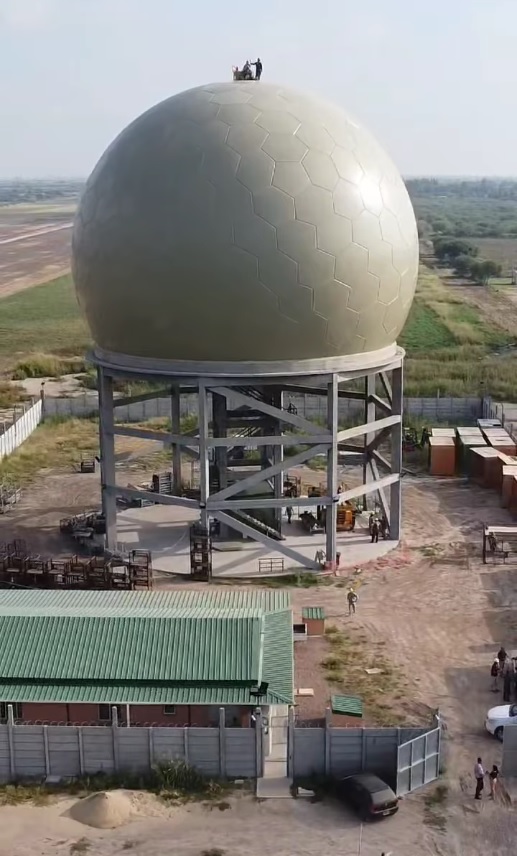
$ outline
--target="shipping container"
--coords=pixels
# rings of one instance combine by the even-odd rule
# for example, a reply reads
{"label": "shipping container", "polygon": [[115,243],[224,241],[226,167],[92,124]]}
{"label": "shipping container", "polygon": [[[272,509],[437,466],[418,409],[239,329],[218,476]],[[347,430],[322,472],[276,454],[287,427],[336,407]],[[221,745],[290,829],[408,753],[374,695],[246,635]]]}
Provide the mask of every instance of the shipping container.
{"label": "shipping container", "polygon": [[481,430],[485,429],[496,428],[501,428],[502,424],[500,420],[495,418],[493,419],[477,419],[477,425]]}
{"label": "shipping container", "polygon": [[489,438],[489,442],[491,447],[501,452],[511,456],[515,455],[517,450],[515,443],[510,436],[504,437],[493,437]]}
{"label": "shipping container", "polygon": [[459,437],[457,444],[457,449],[456,462],[458,472],[464,475],[468,475],[470,459],[469,453],[472,448],[479,447],[487,447],[486,442],[479,431],[479,437],[470,435],[468,436]]}
{"label": "shipping container", "polygon": [[456,445],[453,437],[437,437],[431,436],[429,443],[429,466],[430,474],[436,476],[454,476],[456,469]]}
{"label": "shipping container", "polygon": [[474,426],[469,426],[463,427],[461,426],[456,428],[456,436],[460,439],[464,437],[471,437],[482,438],[483,436],[481,431],[478,427]]}
{"label": "shipping container", "polygon": [[484,487],[491,488],[497,487],[498,483],[498,466],[499,454],[496,449],[489,447],[474,447],[469,450],[468,457],[468,467],[469,477],[478,484]]}
{"label": "shipping container", "polygon": [[513,487],[515,479],[517,476],[517,461],[515,466],[503,465],[502,472],[501,503],[502,507],[509,508],[511,503]]}
{"label": "shipping container", "polygon": [[440,437],[455,438],[456,435],[455,428],[451,427],[439,427],[431,429],[431,437]]}

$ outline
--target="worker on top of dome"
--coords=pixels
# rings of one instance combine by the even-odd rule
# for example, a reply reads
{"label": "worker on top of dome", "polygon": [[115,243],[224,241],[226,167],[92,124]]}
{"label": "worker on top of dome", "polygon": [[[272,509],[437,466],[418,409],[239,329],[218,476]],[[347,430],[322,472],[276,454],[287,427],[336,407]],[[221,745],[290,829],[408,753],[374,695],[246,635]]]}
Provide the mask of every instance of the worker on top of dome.
{"label": "worker on top of dome", "polygon": [[259,56],[256,61],[256,62],[250,64],[255,67],[255,80],[260,80],[261,78],[262,71],[263,67]]}

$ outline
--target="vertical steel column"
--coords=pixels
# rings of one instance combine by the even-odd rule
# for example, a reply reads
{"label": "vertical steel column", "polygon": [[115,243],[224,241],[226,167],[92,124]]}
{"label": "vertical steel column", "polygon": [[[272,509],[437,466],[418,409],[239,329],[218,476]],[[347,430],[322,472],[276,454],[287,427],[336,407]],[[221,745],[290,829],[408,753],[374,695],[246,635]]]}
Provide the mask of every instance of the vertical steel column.
{"label": "vertical steel column", "polygon": [[403,401],[403,362],[401,361],[400,367],[393,370],[392,375],[392,414],[400,417],[400,421],[393,426],[391,434],[391,472],[399,475],[398,481],[391,485],[390,490],[390,538],[399,541],[401,532],[401,483],[402,461],[402,423]]}
{"label": "vertical steel column", "polygon": [[198,387],[198,411],[199,433],[199,456],[200,478],[200,519],[201,525],[208,529],[209,525],[209,517],[206,509],[206,505],[209,494],[209,468],[210,464],[207,443],[209,428],[208,401],[207,389],[204,381],[200,379]]}
{"label": "vertical steel column", "polygon": [[[282,499],[284,494],[284,483],[285,471],[274,476],[274,495],[276,499]],[[274,465],[280,463],[284,460],[284,447],[281,445],[272,446],[272,457]],[[274,406],[278,408],[281,413],[283,409],[283,391],[277,390],[274,397]],[[276,523],[276,527],[280,533],[282,529],[282,517],[283,509],[279,508],[275,510]],[[276,436],[281,436],[283,432],[283,425],[280,419],[276,419],[272,433]]]}
{"label": "vertical steel column", "polygon": [[[376,393],[376,375],[367,375],[364,380],[364,393],[365,397],[364,410],[364,424],[368,424],[375,421],[376,415],[375,403],[369,398]],[[363,484],[367,485],[373,480],[370,465],[369,455],[367,451],[368,445],[374,438],[375,434],[369,434],[364,436],[364,450],[363,473]],[[363,510],[367,512],[368,506],[368,501],[374,499],[374,495],[365,494],[363,497]]]}
{"label": "vertical steel column", "polygon": [[[228,434],[228,419],[227,415],[228,403],[225,396],[214,392],[212,395],[212,410],[213,436],[226,438]],[[218,477],[218,489],[223,491],[228,485],[228,446],[223,447],[215,447],[214,452],[215,467]],[[219,533],[221,540],[235,538],[235,533],[224,524],[220,522],[219,527]]]}
{"label": "vertical steel column", "polygon": [[[181,409],[180,405],[181,399],[180,385],[174,385],[171,389],[171,431],[173,435],[177,435],[181,434]],[[181,495],[182,487],[181,454],[181,446],[173,442],[172,450],[173,491],[175,495]]]}
{"label": "vertical steel column", "polygon": [[115,462],[114,410],[113,391],[113,380],[111,376],[106,374],[102,368],[98,367],[97,371],[99,400],[99,429],[100,451],[101,483],[102,511],[104,515],[106,526],[105,547],[110,550],[115,550],[117,543],[116,494],[108,489],[116,487]]}
{"label": "vertical steel column", "polygon": [[331,504],[326,508],[326,559],[334,565],[336,561],[337,539],[337,513],[338,505],[337,500],[338,478],[338,447],[337,443],[339,396],[338,374],[333,374],[327,387],[327,427],[331,437],[331,442],[327,454],[327,494],[332,500]]}

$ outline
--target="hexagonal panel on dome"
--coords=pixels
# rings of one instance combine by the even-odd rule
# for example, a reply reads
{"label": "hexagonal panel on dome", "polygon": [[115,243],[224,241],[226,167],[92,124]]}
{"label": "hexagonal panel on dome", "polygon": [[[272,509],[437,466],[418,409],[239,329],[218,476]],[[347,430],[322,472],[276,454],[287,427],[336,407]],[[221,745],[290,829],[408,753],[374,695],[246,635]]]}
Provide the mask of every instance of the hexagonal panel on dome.
{"label": "hexagonal panel on dome", "polygon": [[304,361],[382,350],[392,345],[403,326],[413,298],[418,268],[418,239],[413,211],[404,185],[393,164],[371,135],[339,108],[311,96],[263,82],[213,83],[169,98],[134,121],[107,150],[91,176],[77,213],[73,238],[73,271],[78,296],[98,348],[120,355],[175,361],[241,362]]}

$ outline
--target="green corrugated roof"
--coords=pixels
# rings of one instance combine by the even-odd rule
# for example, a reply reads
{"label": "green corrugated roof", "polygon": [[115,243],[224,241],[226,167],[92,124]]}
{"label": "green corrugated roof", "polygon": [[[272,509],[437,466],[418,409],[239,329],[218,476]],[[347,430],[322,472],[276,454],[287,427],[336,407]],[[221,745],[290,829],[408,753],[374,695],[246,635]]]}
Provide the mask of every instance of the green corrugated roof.
{"label": "green corrugated roof", "polygon": [[363,713],[363,705],[361,699],[353,696],[339,695],[335,695],[331,697],[331,709],[333,713],[338,714],[358,717],[362,717]]}
{"label": "green corrugated roof", "polygon": [[44,703],[135,704],[216,705],[236,705],[279,704],[288,703],[272,691],[259,700],[250,696],[249,686],[210,686],[206,684],[197,686],[157,685],[93,684],[88,682],[59,684],[45,683],[11,683],[1,682],[0,687],[0,701],[12,703]]}
{"label": "green corrugated roof", "polygon": [[290,703],[293,698],[293,662],[292,615],[288,594],[284,592],[50,592],[30,591],[0,591],[0,668],[1,684],[0,701],[109,701],[113,703],[236,704],[254,704],[249,691],[254,684],[266,681],[270,684],[267,703]]}
{"label": "green corrugated roof", "polygon": [[58,590],[54,591],[36,590],[0,590],[0,614],[9,613],[14,606],[29,611],[36,609],[57,611],[63,609],[92,609],[96,612],[101,608],[133,615],[135,609],[162,610],[215,609],[231,610],[240,609],[253,610],[257,609],[266,612],[290,608],[289,592],[276,590],[244,590],[210,589],[205,590],[143,591],[88,591]]}
{"label": "green corrugated roof", "polygon": [[310,607],[302,607],[302,619],[311,620],[325,620],[325,609],[322,607],[308,606]]}

